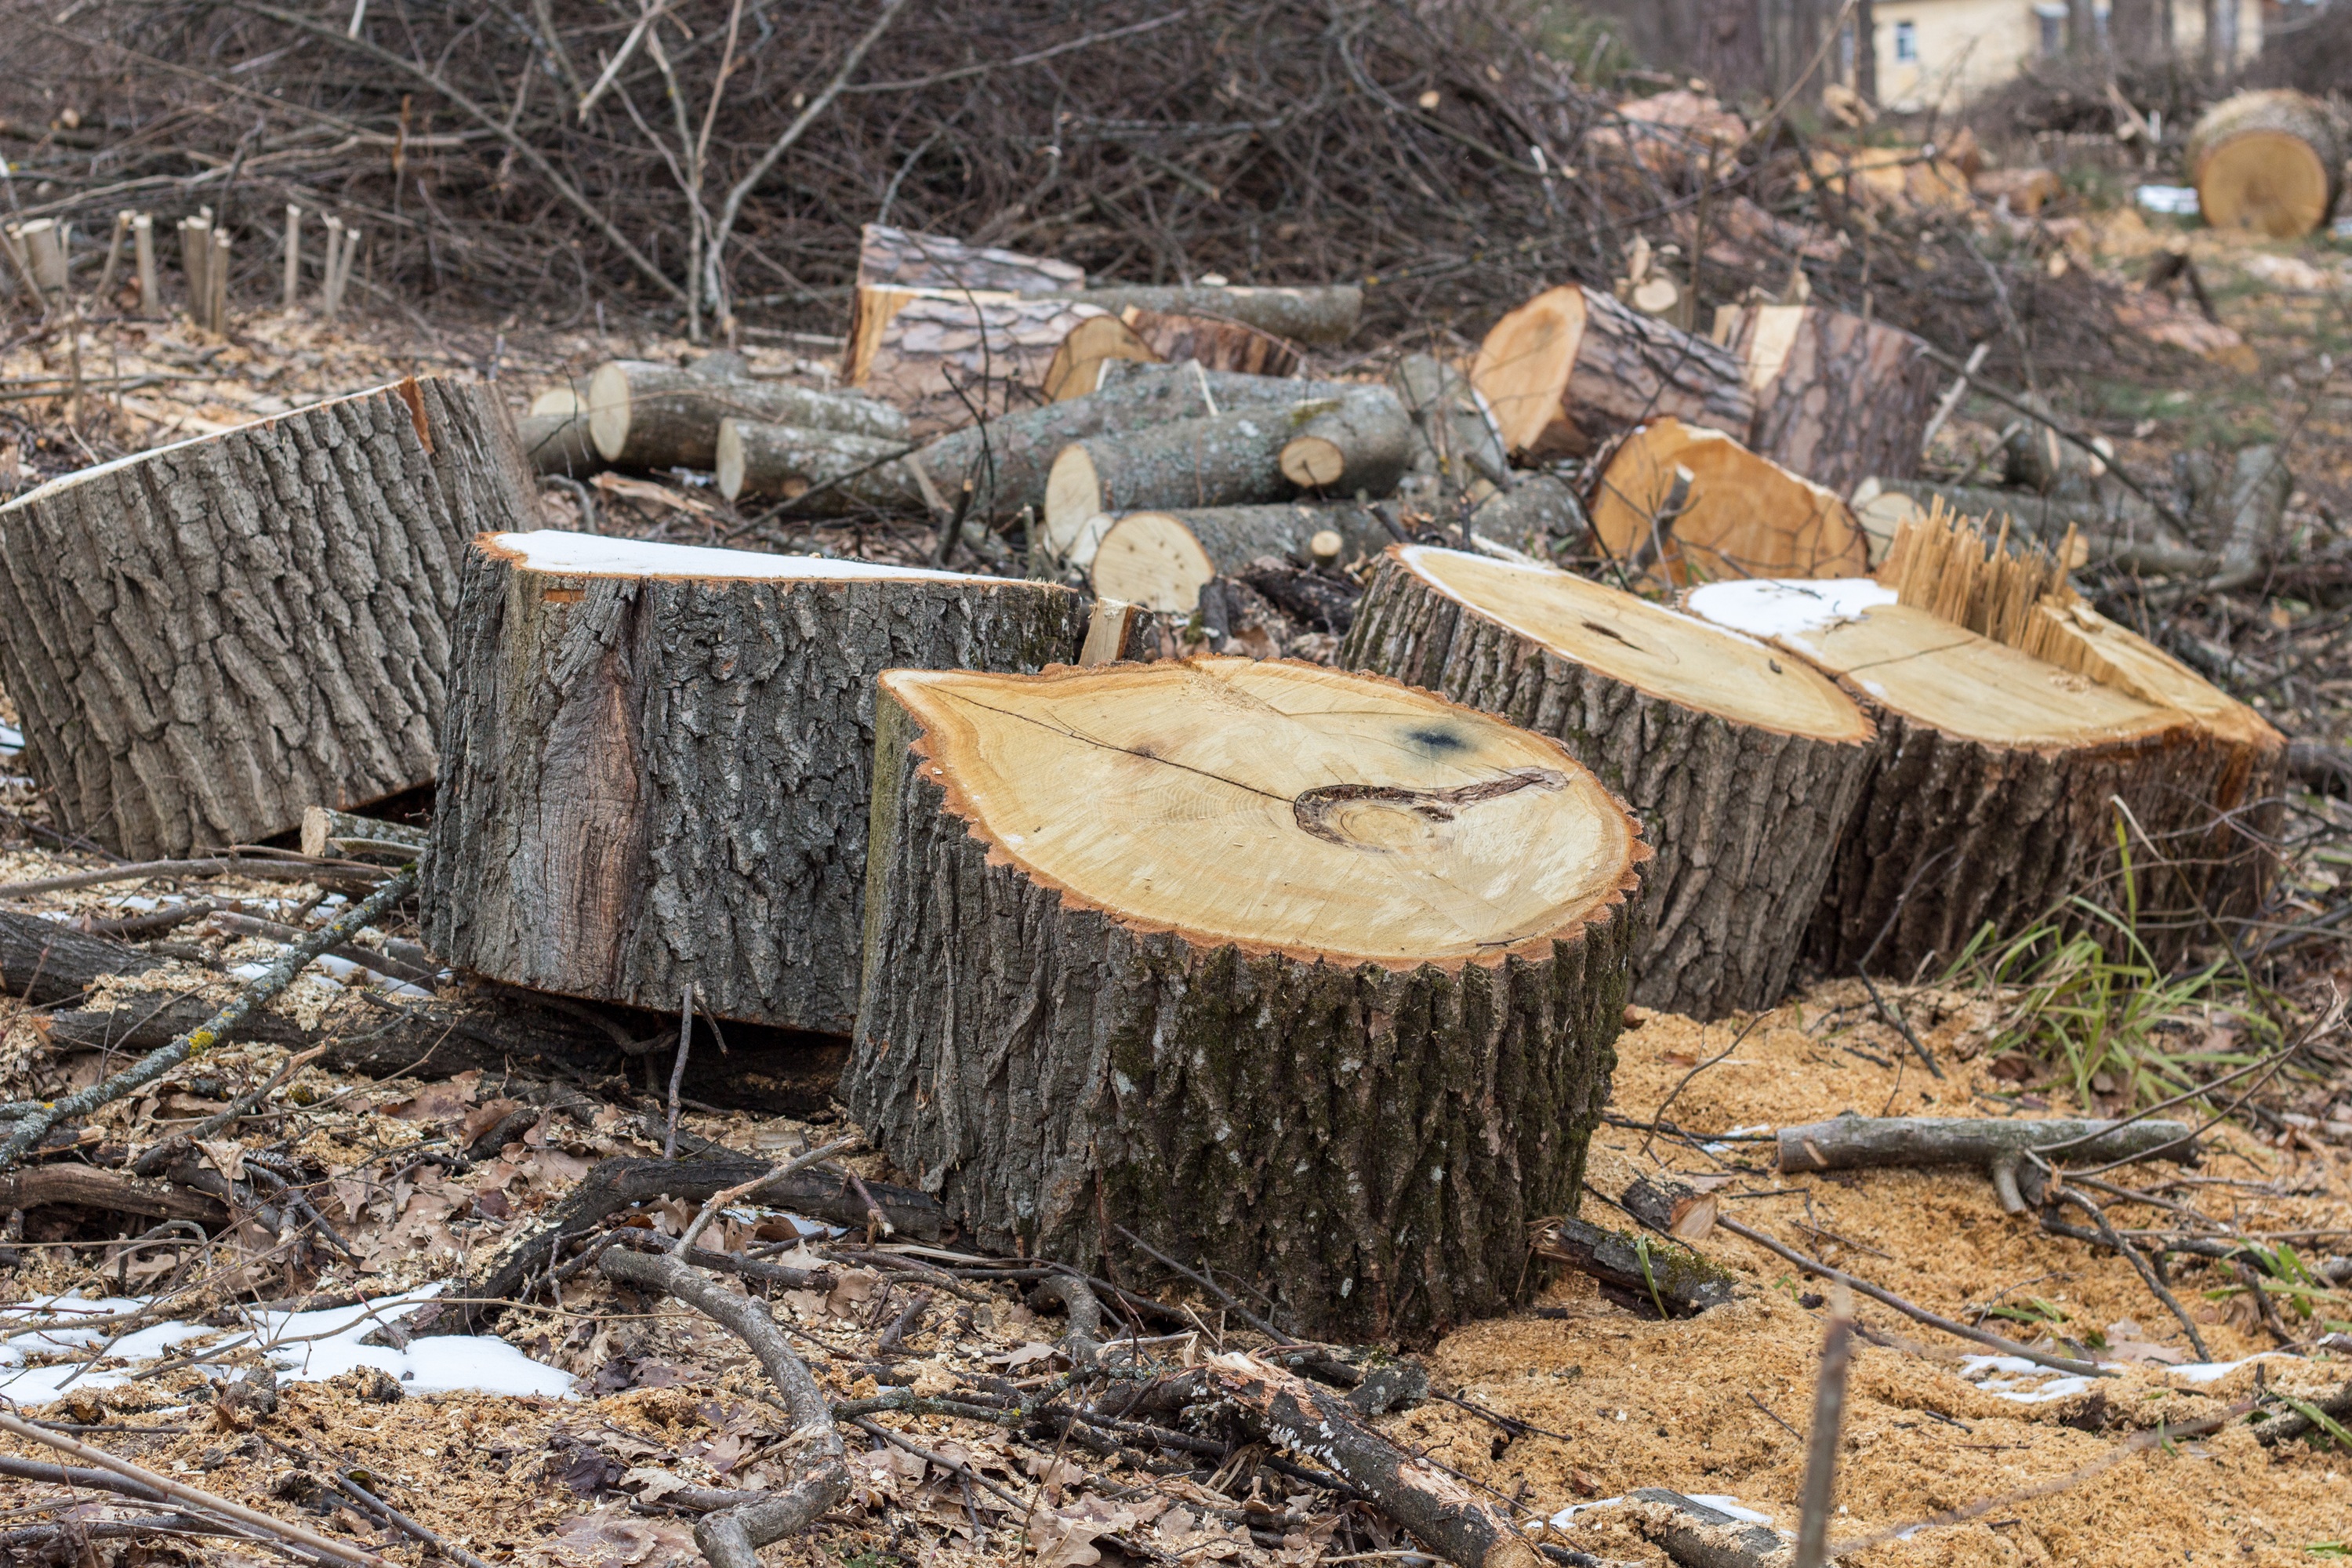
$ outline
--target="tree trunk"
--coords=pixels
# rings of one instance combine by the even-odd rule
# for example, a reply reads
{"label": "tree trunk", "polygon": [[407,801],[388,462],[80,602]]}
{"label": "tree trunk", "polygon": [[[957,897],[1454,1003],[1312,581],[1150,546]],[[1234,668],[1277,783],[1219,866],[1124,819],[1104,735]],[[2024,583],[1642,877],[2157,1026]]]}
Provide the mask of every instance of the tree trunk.
{"label": "tree trunk", "polygon": [[1644,572],[1680,585],[1729,577],[1840,577],[1867,571],[1867,540],[1851,510],[1836,494],[1748,450],[1737,439],[1669,417],[1658,418],[1625,437],[1597,462],[1588,500],[1595,538],[1629,581]]}
{"label": "tree trunk", "polygon": [[901,459],[909,453],[907,443],[835,431],[730,418],[720,423],[713,464],[718,489],[728,500],[809,497],[800,516],[836,516],[861,510],[904,514],[920,510],[923,498]]}
{"label": "tree trunk", "polygon": [[1865,477],[1908,478],[1917,471],[1922,437],[1938,395],[1938,374],[1919,339],[1896,328],[1822,307],[1765,304],[1734,307],[1726,343],[1744,363],[1758,409],[1748,444],[1759,454],[1843,497]]}
{"label": "tree trunk", "polygon": [[1755,401],[1737,356],[1722,346],[1633,310],[1605,293],[1571,285],[1548,290],[1503,318],[1484,340],[1470,374],[1511,449],[1537,459],[1588,455],[1612,437],[1656,416],[1668,416],[1744,437],[1754,423]]}
{"label": "tree trunk", "polygon": [[1074,293],[1027,295],[940,289],[860,289],[855,328],[843,367],[846,382],[903,411],[912,434],[921,438],[997,418],[1046,400],[1045,377],[1056,351],[1076,326],[1106,311]]}
{"label": "tree trunk", "polygon": [[1114,359],[1175,363],[1196,362],[1206,369],[1271,377],[1290,377],[1303,369],[1303,357],[1294,346],[1273,335],[1242,322],[1217,318],[1168,313],[1129,306],[1118,316],[1091,317],[1077,325],[1056,351],[1043,381],[1046,395],[1056,402],[1097,390],[1104,361]]}
{"label": "tree trunk", "polygon": [[1655,856],[1647,868],[1633,963],[1633,997],[1643,1005],[1706,1019],[1778,1003],[1877,752],[1872,724],[1828,679],[1794,659],[1771,658],[1763,647],[1573,574],[1422,546],[1391,549],[1367,593],[1339,658],[1343,667],[1381,672],[1554,738],[1639,812]]}
{"label": "tree trunk", "polygon": [[295,827],[311,803],[352,808],[432,781],[463,542],[476,532],[531,526],[537,506],[508,414],[490,387],[426,379],[346,397],[66,477],[0,508],[0,682],[18,705],[31,756],[61,825],[135,859],[182,855],[200,846],[252,843]]}
{"label": "tree trunk", "polygon": [[714,465],[720,421],[732,417],[833,430],[905,444],[909,422],[897,408],[871,397],[833,394],[732,373],[741,364],[733,355],[713,355],[687,370],[650,362],[614,361],[599,367],[590,380],[587,401],[591,433],[598,453],[610,464],[642,468],[686,468],[707,470]]}
{"label": "tree trunk", "polygon": [[1072,290],[1085,287],[1086,272],[1071,263],[877,224],[862,226],[857,285],[907,289],[945,289],[1039,293]]}
{"label": "tree trunk", "polygon": [[[2325,223],[2335,208],[2347,148],[2336,122],[2325,104],[2288,89],[2237,94],[2208,109],[2190,131],[2183,159],[2207,225],[2218,228],[2248,227],[2272,238],[2297,238]],[[2234,19],[2236,0],[2216,0],[2216,12]],[[2222,47],[2209,34],[2209,49],[2218,50]]]}
{"label": "tree trunk", "polygon": [[1087,569],[1094,593],[1145,605],[1156,611],[1188,615],[1198,607],[1200,589],[1216,576],[1234,576],[1262,555],[1313,559],[1315,540],[1328,531],[1338,538],[1337,559],[1342,563],[1381,552],[1396,537],[1377,509],[1356,503],[1303,503],[1134,512],[1118,519],[1101,533],[1087,561],[1070,563]]}
{"label": "tree trunk", "polygon": [[[1861,967],[1905,979],[1952,962],[1985,925],[2005,937],[2048,915],[2072,924],[2061,902],[2080,894],[2119,904],[2116,802],[2140,825],[2133,853],[2211,830],[2209,807],[2227,759],[2187,717],[2063,671],[1924,611],[1891,603],[1892,592],[1871,585],[1757,582],[1713,584],[1688,595],[1692,613],[1770,641],[1833,676],[1880,726],[1881,757],[1837,856],[1804,955],[1829,973],[1850,974]],[[2152,921],[2139,933],[2159,951],[2168,943]]]}
{"label": "tree trunk", "polygon": [[423,894],[427,944],[458,968],[535,989],[674,1012],[688,984],[712,1016],[845,1033],[856,1012],[874,673],[883,668],[969,665],[1028,669],[1075,658],[1085,618],[1078,596],[1049,584],[541,532],[479,546],[467,571],[440,798]]}
{"label": "tree trunk", "polygon": [[1636,867],[1647,854],[1624,810],[1552,742],[1391,683],[1295,663],[1220,658],[1013,678],[889,671],[880,680],[865,994],[845,1092],[855,1117],[984,1248],[1163,1274],[1125,1235],[1261,1289],[1294,1332],[1347,1342],[1414,1340],[1524,1300],[1540,1280],[1528,1267],[1527,1226],[1572,1205],[1622,1020]]}
{"label": "tree trunk", "polygon": [[1412,459],[1413,428],[1398,396],[1385,387],[1367,387],[1343,400],[1339,406],[1305,420],[1280,449],[1277,463],[1284,477],[1299,489],[1320,490],[1340,496],[1381,497],[1393,490]]}

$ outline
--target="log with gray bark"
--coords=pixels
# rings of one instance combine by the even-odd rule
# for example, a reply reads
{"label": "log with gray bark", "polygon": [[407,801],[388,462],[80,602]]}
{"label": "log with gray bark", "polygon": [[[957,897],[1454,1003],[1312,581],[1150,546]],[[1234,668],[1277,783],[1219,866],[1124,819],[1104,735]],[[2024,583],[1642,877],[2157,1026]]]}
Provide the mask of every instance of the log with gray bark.
{"label": "log with gray bark", "polygon": [[1298,423],[1278,452],[1278,465],[1284,477],[1300,489],[1345,496],[1381,497],[1392,490],[1412,460],[1413,427],[1399,397],[1385,387],[1368,386]]}
{"label": "log with gray bark", "polygon": [[1757,404],[1753,426],[1742,437],[1752,450],[1843,496],[1866,477],[1907,478],[1917,472],[1923,434],[1934,412],[1940,374],[1916,336],[1884,322],[1816,305],[1751,304],[1731,307],[1717,318],[1717,336],[1739,357]]}
{"label": "log with gray bark", "polygon": [[1056,401],[1084,395],[1101,386],[1104,365],[1111,360],[1170,363],[1196,363],[1209,370],[1276,377],[1296,376],[1303,367],[1303,357],[1297,348],[1278,337],[1242,322],[1220,318],[1167,313],[1129,306],[1117,314],[1090,317],[1076,325],[1055,352],[1041,384],[1046,396]]}
{"label": "log with gray bark", "polygon": [[1549,561],[1556,552],[1582,543],[1590,529],[1591,520],[1572,488],[1553,475],[1542,472],[1517,472],[1511,477],[1508,487],[1488,496],[1464,519],[1464,526],[1475,541],[1485,540],[1514,549],[1540,561]]}
{"label": "log with gray bark", "polygon": [[2179,1164],[2196,1164],[2199,1152],[2189,1126],[2170,1121],[2023,1120],[1995,1118],[1872,1118],[1845,1116],[1777,1131],[1778,1165],[1783,1173],[1859,1168],[1967,1164],[1984,1168],[1993,1182],[2004,1211],[2017,1215],[2040,1201],[2041,1170],[2027,1154],[2066,1145],[2051,1158],[2075,1163],[2096,1163],[2159,1157]]}
{"label": "log with gray bark", "polygon": [[1046,561],[1050,569],[1064,566],[1085,570],[1093,591],[1167,613],[1189,613],[1198,606],[1200,590],[1214,577],[1237,575],[1261,556],[1290,557],[1306,563],[1318,559],[1318,540],[1331,546],[1330,558],[1340,564],[1377,554],[1395,538],[1391,508],[1382,503],[1295,502],[1285,504],[1136,511],[1108,521],[1090,532],[1082,531],[1069,554]]}
{"label": "log with gray bark", "polygon": [[533,483],[494,387],[431,378],[345,397],[67,476],[0,507],[0,682],[18,708],[32,764],[60,826],[134,858],[185,854],[197,847],[253,843],[292,829],[311,803],[353,808],[433,779],[462,548],[476,531],[530,527],[537,514]]}
{"label": "log with gray bark", "polygon": [[982,1247],[1159,1276],[1161,1267],[1126,1237],[1262,1289],[1290,1331],[1330,1339],[1415,1339],[1527,1298],[1527,1226],[1572,1201],[1622,1013],[1633,893],[1644,850],[1624,809],[1553,742],[1393,683],[1290,662],[1218,658],[1014,676],[890,670],[879,681],[863,1003],[844,1094],[862,1127]]}
{"label": "log with gray bark", "polygon": [[614,361],[599,367],[590,378],[585,400],[590,431],[596,451],[607,463],[628,468],[664,469],[675,467],[709,470],[715,463],[720,422],[730,417],[831,430],[880,440],[906,440],[908,422],[899,410],[874,397],[819,391],[775,379],[753,378],[739,355],[712,353],[685,369],[651,361]]}
{"label": "log with gray bark", "polygon": [[1391,374],[1391,381],[1415,426],[1412,470],[1431,476],[1442,495],[1455,496],[1469,490],[1482,479],[1492,486],[1508,486],[1513,476],[1502,437],[1475,387],[1463,372],[1426,353],[1403,355]]}
{"label": "log with gray bark", "polygon": [[922,504],[920,489],[901,460],[914,450],[906,442],[796,426],[730,418],[719,423],[714,468],[717,489],[730,500],[808,498],[796,514],[814,518],[862,512],[917,511]]}
{"label": "log with gray bark", "polygon": [[1738,1278],[1688,1248],[1672,1241],[1654,1242],[1570,1217],[1554,1220],[1537,1233],[1532,1245],[1537,1255],[1561,1263],[1594,1279],[1608,1299],[1641,1316],[1685,1319],[1735,1300]]}
{"label": "log with gray bark", "polygon": [[1878,753],[1874,726],[1832,681],[1802,663],[1609,586],[1560,572],[1418,545],[1386,552],[1339,656],[1343,666],[1389,675],[1553,737],[1643,814],[1656,856],[1647,869],[1634,966],[1634,997],[1644,1005],[1707,1018],[1780,1001],[1836,853]]}
{"label": "log with gray bark", "polygon": [[856,1012],[876,672],[887,668],[971,668],[1033,670],[1076,658],[1086,618],[1077,595],[1046,584],[542,532],[481,540],[467,565],[439,796],[423,897],[427,944],[457,968],[533,989],[674,1012],[690,984],[698,1005],[718,1017],[845,1033]]}
{"label": "log with gray bark", "polygon": [[1470,374],[1511,450],[1538,458],[1590,454],[1612,437],[1643,422],[1665,416],[1743,438],[1755,422],[1756,400],[1739,357],[1723,346],[1635,310],[1601,291],[1571,285],[1549,290],[1504,317],[1486,336]]}

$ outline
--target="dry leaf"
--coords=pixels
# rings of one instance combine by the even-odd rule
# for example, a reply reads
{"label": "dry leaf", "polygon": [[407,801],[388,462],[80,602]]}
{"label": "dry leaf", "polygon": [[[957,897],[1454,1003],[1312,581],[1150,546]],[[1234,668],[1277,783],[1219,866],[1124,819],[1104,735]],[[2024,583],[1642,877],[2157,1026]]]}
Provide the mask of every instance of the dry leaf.
{"label": "dry leaf", "polygon": [[201,1142],[198,1146],[204,1151],[205,1162],[232,1184],[241,1181],[243,1177],[245,1151],[243,1145],[233,1138]]}
{"label": "dry leaf", "polygon": [[1668,1230],[1671,1235],[1686,1244],[1695,1244],[1703,1240],[1710,1234],[1717,1221],[1719,1200],[1712,1194],[1679,1200],[1672,1210]]}
{"label": "dry leaf", "polygon": [[620,1479],[618,1484],[622,1489],[634,1490],[642,1502],[656,1502],[671,1493],[687,1488],[689,1483],[668,1469],[650,1467],[630,1468]]}

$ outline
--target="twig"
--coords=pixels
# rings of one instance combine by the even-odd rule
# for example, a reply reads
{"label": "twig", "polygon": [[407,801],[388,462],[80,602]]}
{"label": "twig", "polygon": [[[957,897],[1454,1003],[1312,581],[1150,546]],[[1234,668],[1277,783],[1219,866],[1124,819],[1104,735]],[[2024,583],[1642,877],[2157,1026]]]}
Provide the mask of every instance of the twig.
{"label": "twig", "polygon": [[2045,426],[2059,437],[2096,458],[2116,480],[2129,489],[2175,529],[2186,531],[2187,525],[2178,513],[2118,463],[2113,454],[2097,447],[2093,440],[2059,423],[2046,412],[2035,409],[2026,401],[1990,382],[1961,362],[1930,345],[1922,344],[1920,353],[1958,375],[1980,394]]}
{"label": "twig", "polygon": [[1842,1285],[1833,1291],[1817,1382],[1816,1396],[1801,1490],[1801,1519],[1792,1568],[1822,1568],[1837,1460],[1846,1402],[1846,1384],[1851,1358],[1852,1306],[1849,1293]]}
{"label": "twig", "polygon": [[674,1159],[676,1154],[679,1112],[679,1095],[684,1073],[688,1060],[695,1008],[693,982],[689,981],[684,986],[678,1044],[668,1085],[667,1120],[663,1153],[664,1159]]}
{"label": "twig", "polygon": [[466,1568],[492,1568],[483,1559],[465,1548],[447,1542],[405,1514],[377,1498],[348,1476],[331,1472],[330,1479],[337,1487],[402,1531],[442,1555],[464,1564]]}
{"label": "twig", "polygon": [[2169,1310],[2183,1328],[2200,1363],[2213,1360],[2193,1320],[2140,1250],[2117,1234],[2101,1206],[2079,1190],[2063,1184],[2054,1186],[2050,1195],[2057,1201],[2074,1205],[2088,1215],[2110,1247],[2126,1258],[2159,1301]]}
{"label": "twig", "polygon": [[1654,1113],[1640,1152],[1646,1157],[1665,1113],[1689,1082],[1706,1069],[1724,1060],[1735,1052],[1766,1015],[1760,1013],[1744,1024],[1723,1051],[1689,1069],[1659,1105]]}
{"label": "twig", "polygon": [[1124,1226],[1115,1225],[1114,1228],[1138,1248],[1186,1279],[1208,1290],[1244,1321],[1280,1344],[1292,1345],[1298,1342],[1247,1310],[1233,1296],[1212,1279],[1188,1268],[1153,1247]]}
{"label": "twig", "polygon": [[263,880],[314,880],[326,869],[340,877],[364,873],[375,876],[386,875],[383,868],[338,864],[331,868],[300,861],[223,857],[132,863],[48,878],[0,885],[0,899],[11,899],[100,885],[163,877],[186,878],[222,875],[237,875]]}
{"label": "twig", "polygon": [[1902,1016],[1888,1005],[1867,973],[1857,972],[1881,1016],[1895,1028],[1935,1078],[1942,1079],[1945,1075],[1935,1058]]}

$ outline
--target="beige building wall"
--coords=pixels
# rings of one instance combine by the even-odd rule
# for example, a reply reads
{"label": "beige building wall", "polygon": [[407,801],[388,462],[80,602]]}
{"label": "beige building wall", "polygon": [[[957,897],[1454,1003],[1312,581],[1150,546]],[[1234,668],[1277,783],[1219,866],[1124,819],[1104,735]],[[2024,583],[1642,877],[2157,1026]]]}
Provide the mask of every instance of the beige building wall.
{"label": "beige building wall", "polygon": [[[2021,68],[2042,57],[2046,45],[2063,48],[2065,5],[2053,0],[1875,0],[1878,96],[1880,103],[1903,113],[1935,108],[1953,111],[1985,91],[2015,78]],[[2175,47],[2192,58],[2202,53],[2204,8],[2200,0],[2173,0]],[[2238,0],[2238,57],[2245,61],[2260,51],[2262,26],[2261,0]],[[1907,25],[1913,58],[1900,58]]]}

